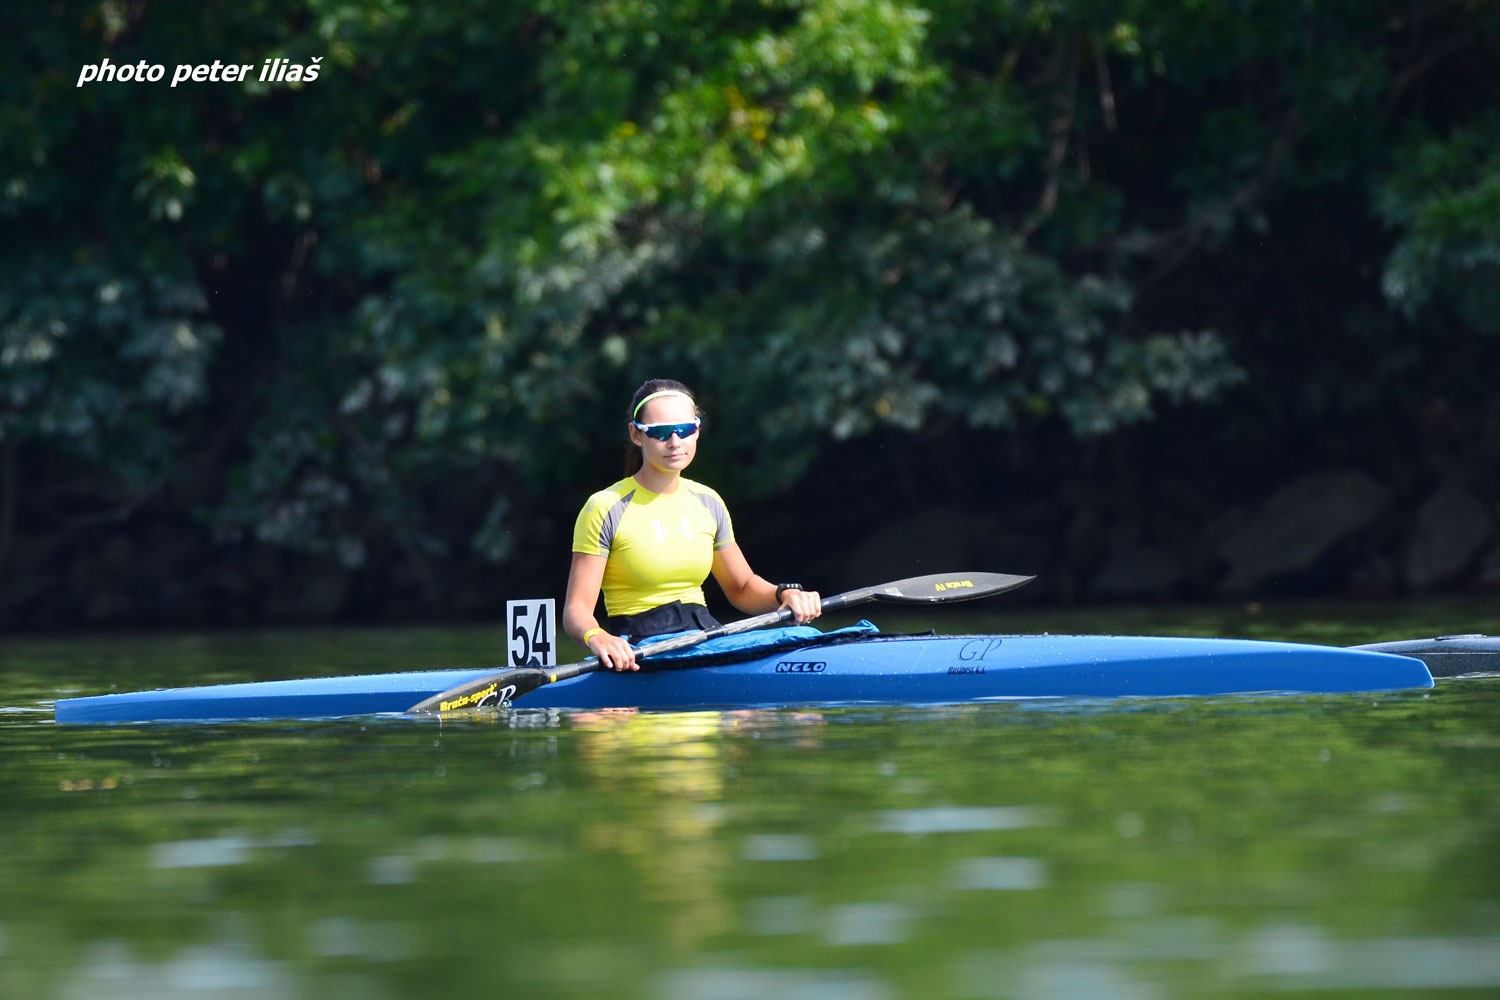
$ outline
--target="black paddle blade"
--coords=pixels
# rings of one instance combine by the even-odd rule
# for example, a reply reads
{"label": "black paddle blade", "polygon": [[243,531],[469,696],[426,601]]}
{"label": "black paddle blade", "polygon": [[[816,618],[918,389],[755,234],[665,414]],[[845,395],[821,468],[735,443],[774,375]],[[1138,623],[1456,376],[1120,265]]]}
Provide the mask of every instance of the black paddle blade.
{"label": "black paddle blade", "polygon": [[417,704],[407,711],[411,714],[438,714],[482,708],[504,707],[517,698],[551,681],[551,676],[543,670],[534,668],[518,668],[481,677],[465,685],[442,692]]}
{"label": "black paddle blade", "polygon": [[822,602],[826,611],[836,607],[871,600],[894,603],[927,604],[956,602],[992,596],[1012,590],[1032,581],[1035,576],[989,573],[947,573],[911,578],[853,592]]}
{"label": "black paddle blade", "polygon": [[991,596],[1017,588],[1033,580],[1034,576],[986,573],[940,574],[908,579],[897,583],[876,588],[876,600],[918,601],[933,603],[974,599]]}

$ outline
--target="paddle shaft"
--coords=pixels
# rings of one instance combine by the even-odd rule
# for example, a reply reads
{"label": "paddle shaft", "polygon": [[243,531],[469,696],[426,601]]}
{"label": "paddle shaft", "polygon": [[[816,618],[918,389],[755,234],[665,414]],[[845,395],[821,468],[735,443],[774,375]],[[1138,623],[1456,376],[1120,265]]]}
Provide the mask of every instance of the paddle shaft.
{"label": "paddle shaft", "polygon": [[[713,639],[755,630],[792,621],[794,616],[789,607],[776,610],[700,632],[690,633],[643,645],[636,649],[636,658],[640,658],[690,647]],[[551,681],[561,680],[602,669],[602,664],[597,657],[589,657],[582,661],[549,671]],[[822,609],[826,612],[873,599],[866,589],[833,596],[822,602]]]}
{"label": "paddle shaft", "polygon": [[[855,590],[828,597],[820,603],[825,612],[876,600],[898,603],[945,603],[975,599],[1008,591],[1033,580],[1032,576],[982,573],[923,576]],[[483,676],[430,697],[407,710],[411,713],[445,712],[480,707],[497,700],[504,701],[546,684],[605,669],[596,656],[554,669],[530,667],[514,668]],[[793,620],[791,609],[781,609],[703,631],[685,634],[638,647],[637,659],[694,646],[719,637],[737,634]]]}

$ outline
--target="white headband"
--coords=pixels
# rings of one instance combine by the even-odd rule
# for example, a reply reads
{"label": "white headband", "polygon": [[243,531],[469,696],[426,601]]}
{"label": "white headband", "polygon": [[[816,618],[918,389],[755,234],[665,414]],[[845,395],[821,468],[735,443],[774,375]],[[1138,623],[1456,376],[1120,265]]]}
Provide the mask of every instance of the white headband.
{"label": "white headband", "polygon": [[664,396],[673,395],[681,396],[694,403],[693,398],[687,393],[680,390],[672,389],[666,389],[651,393],[646,396],[638,403],[633,412],[632,417],[632,421],[638,417],[640,409],[648,402],[656,398]]}

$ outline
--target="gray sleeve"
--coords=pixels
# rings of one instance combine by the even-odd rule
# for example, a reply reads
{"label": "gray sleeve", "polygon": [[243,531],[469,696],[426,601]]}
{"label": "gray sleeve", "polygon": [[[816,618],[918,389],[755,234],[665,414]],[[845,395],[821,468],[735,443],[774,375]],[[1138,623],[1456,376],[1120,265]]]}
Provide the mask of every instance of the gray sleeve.
{"label": "gray sleeve", "polygon": [[694,494],[714,518],[716,528],[713,547],[716,551],[732,543],[734,538],[731,522],[726,506],[716,494],[695,491]]}
{"label": "gray sleeve", "polygon": [[634,495],[633,490],[622,497],[606,511],[600,531],[600,548],[607,553],[611,550],[613,539],[624,513],[628,507]]}

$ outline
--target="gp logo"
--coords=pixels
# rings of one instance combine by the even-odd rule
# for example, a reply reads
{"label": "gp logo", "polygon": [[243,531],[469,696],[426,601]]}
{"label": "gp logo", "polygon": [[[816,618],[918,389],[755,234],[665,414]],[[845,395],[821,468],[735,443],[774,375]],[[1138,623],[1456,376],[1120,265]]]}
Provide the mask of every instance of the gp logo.
{"label": "gp logo", "polygon": [[512,684],[487,693],[485,697],[477,704],[477,708],[504,707],[510,704],[516,692],[516,687]]}

